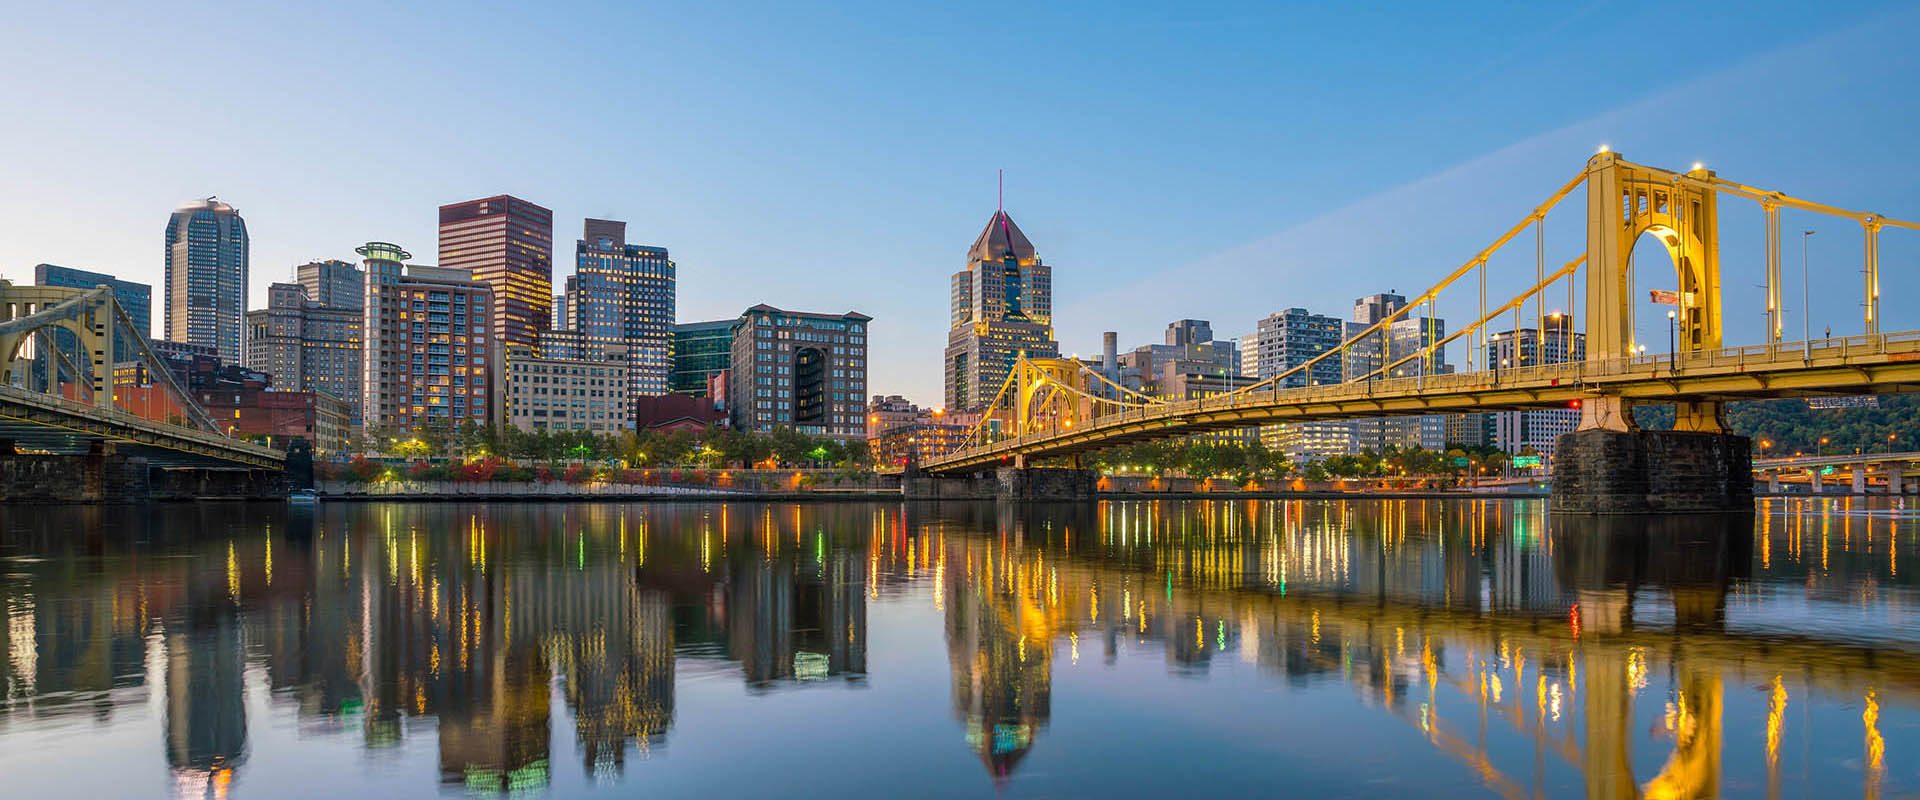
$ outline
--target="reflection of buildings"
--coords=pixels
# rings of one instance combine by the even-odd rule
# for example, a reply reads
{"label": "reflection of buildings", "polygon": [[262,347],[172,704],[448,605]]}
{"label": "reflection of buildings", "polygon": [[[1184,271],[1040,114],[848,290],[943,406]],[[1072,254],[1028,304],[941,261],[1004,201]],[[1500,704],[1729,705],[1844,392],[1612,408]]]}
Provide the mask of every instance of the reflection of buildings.
{"label": "reflection of buildings", "polygon": [[169,620],[166,638],[165,719],[167,760],[181,791],[223,797],[237,767],[245,761],[247,746],[247,722],[244,704],[244,648],[235,596],[209,581],[191,581],[187,587],[188,603],[182,613]]}
{"label": "reflection of buildings", "polygon": [[1012,563],[1004,552],[996,561],[991,545],[972,547],[963,539],[949,545],[946,590],[947,635],[955,712],[965,724],[967,740],[997,781],[1004,781],[1032,747],[1034,737],[1051,716],[1053,622],[1043,604],[1044,587],[1037,586],[1022,564]]}
{"label": "reflection of buildings", "polygon": [[780,680],[814,681],[837,677],[853,680],[863,679],[866,671],[866,611],[864,573],[853,552],[837,547],[819,554],[786,550],[772,557],[749,551],[736,561],[726,587],[728,652],[741,666],[749,685],[760,690]]}
{"label": "reflection of buildings", "polygon": [[[1742,586],[1749,568],[1820,604],[1878,603],[1904,614],[1920,548],[1892,547],[1889,521],[1819,514],[1760,515],[1753,553],[1687,519],[1641,531],[1548,520],[1536,503],[1129,502],[1008,512],[989,506],[743,505],[701,506],[328,507],[304,529],[283,511],[167,506],[129,512],[35,510],[44,523],[0,507],[0,550],[49,558],[12,562],[0,581],[0,726],[16,732],[53,715],[107,714],[151,687],[165,713],[161,745],[189,793],[216,794],[247,758],[249,733],[275,727],[242,709],[246,675],[265,680],[271,717],[296,716],[302,733],[426,755],[450,781],[485,794],[540,786],[576,761],[546,748],[570,726],[584,771],[609,780],[661,747],[675,721],[675,677],[738,669],[757,693],[855,685],[866,668],[867,602],[932,603],[944,617],[956,732],[999,779],[1011,780],[1043,729],[1087,722],[1053,717],[1052,689],[1074,679],[1079,659],[1138,660],[1184,679],[1248,669],[1289,685],[1354,694],[1369,724],[1398,725],[1499,793],[1524,797],[1545,763],[1544,793],[1704,795],[1761,782],[1760,737],[1721,736],[1748,715],[1767,714],[1767,765],[1804,746],[1834,763],[1861,756],[1864,686],[1888,709],[1911,707],[1920,686],[1920,644],[1883,624],[1821,640],[1766,614],[1767,593]],[[1743,685],[1761,690],[1740,703],[1727,691]],[[97,571],[61,566],[99,555]]]}

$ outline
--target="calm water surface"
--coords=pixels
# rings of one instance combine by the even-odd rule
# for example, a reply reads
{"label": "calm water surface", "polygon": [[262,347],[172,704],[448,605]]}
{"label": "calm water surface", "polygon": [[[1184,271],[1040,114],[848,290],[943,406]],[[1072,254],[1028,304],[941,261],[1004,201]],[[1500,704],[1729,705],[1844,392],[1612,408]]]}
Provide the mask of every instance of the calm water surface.
{"label": "calm water surface", "polygon": [[1920,791],[1920,516],[1883,501],[1772,501],[1750,518],[1604,522],[1551,520],[1536,501],[1245,502],[1116,502],[1084,507],[865,504],[491,505],[160,506],[146,509],[0,509],[0,796],[116,797],[757,796],[1120,796],[1891,797]]}

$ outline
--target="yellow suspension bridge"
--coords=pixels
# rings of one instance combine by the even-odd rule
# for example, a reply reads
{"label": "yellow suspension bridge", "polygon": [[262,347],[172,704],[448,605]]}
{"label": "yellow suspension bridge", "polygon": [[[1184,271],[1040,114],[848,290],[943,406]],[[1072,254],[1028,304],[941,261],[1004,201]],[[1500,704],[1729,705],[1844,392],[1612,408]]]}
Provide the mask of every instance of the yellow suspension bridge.
{"label": "yellow suspension bridge", "polygon": [[[964,447],[920,465],[930,473],[970,473],[1046,459],[1072,460],[1081,454],[1135,441],[1268,424],[1366,417],[1543,408],[1579,408],[1579,430],[1637,434],[1630,407],[1643,401],[1675,404],[1677,432],[1726,435],[1720,407],[1728,400],[1907,391],[1920,384],[1920,331],[1884,332],[1880,326],[1879,234],[1885,228],[1920,230],[1920,223],[1837,207],[1727,180],[1702,167],[1680,172],[1636,164],[1603,149],[1582,170],[1519,221],[1428,289],[1333,348],[1243,388],[1198,400],[1165,400],[1133,392],[1077,359],[1021,358],[984,412]],[[1782,208],[1831,216],[1858,223],[1864,240],[1863,328],[1860,335],[1785,342],[1780,255],[1780,213]],[[1723,342],[1718,200],[1728,195],[1756,202],[1765,216],[1766,342],[1732,348]],[[1668,252],[1677,274],[1674,353],[1650,356],[1633,339],[1632,252],[1642,235],[1651,235]],[[1586,203],[1586,251],[1555,268],[1547,264],[1544,224],[1550,212],[1584,186]],[[1389,326],[1421,310],[1432,321],[1435,303],[1450,289],[1449,303],[1470,303],[1479,311],[1471,323],[1443,336],[1430,328],[1414,350],[1393,353]],[[1487,298],[1488,261],[1532,228],[1535,270],[1531,287],[1505,300]],[[1543,344],[1562,337],[1563,353],[1585,352],[1583,360],[1555,364],[1521,350],[1517,364],[1482,364],[1492,330],[1509,320],[1515,333],[1531,327]],[[1567,309],[1585,308],[1584,334],[1549,322],[1548,302],[1564,297]],[[1468,349],[1467,371],[1435,375],[1445,347],[1458,341]],[[1343,382],[1313,384],[1329,366],[1347,374]],[[1744,439],[1738,440],[1733,461],[1750,460]],[[1354,369],[1352,356],[1366,348],[1365,365]],[[1531,302],[1534,326],[1523,326],[1523,312]],[[1744,463],[1727,469],[1745,475]]]}

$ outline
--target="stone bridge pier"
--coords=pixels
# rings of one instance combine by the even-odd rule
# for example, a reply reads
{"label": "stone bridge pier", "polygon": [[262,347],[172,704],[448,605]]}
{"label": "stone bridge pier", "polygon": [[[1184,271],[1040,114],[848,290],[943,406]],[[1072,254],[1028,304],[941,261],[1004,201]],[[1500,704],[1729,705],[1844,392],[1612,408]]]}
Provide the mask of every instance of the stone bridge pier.
{"label": "stone bridge pier", "polygon": [[1750,440],[1746,437],[1711,431],[1659,431],[1586,429],[1562,435],[1557,441],[1553,468],[1552,511],[1557,514],[1650,514],[1751,511],[1754,489]]}
{"label": "stone bridge pier", "polygon": [[1065,467],[1003,466],[988,472],[965,474],[935,474],[912,468],[902,477],[902,494],[908,500],[1001,500],[1027,502],[1045,502],[1060,501],[1087,502],[1096,499],[1098,473],[1093,470]]}

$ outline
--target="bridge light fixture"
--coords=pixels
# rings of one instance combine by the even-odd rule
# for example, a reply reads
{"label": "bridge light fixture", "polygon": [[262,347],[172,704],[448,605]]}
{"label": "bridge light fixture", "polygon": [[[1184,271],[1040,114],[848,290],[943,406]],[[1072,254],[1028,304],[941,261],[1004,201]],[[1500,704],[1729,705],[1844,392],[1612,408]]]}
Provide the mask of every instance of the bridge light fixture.
{"label": "bridge light fixture", "polygon": [[1693,163],[1692,168],[1693,171],[1699,171],[1704,169],[1704,164],[1697,161]]}
{"label": "bridge light fixture", "polygon": [[1610,152],[1610,147],[1605,143],[1599,145],[1597,153],[1601,154],[1605,154]]}

